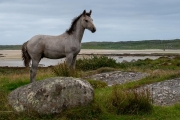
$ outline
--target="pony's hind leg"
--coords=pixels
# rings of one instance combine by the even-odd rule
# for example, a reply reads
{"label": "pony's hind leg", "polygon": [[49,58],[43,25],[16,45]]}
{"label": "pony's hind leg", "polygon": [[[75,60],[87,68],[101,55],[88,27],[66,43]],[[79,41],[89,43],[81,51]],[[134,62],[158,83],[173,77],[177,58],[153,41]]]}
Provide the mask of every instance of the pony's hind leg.
{"label": "pony's hind leg", "polygon": [[36,81],[36,77],[38,66],[40,60],[32,60],[32,65],[30,71],[30,81],[31,83]]}

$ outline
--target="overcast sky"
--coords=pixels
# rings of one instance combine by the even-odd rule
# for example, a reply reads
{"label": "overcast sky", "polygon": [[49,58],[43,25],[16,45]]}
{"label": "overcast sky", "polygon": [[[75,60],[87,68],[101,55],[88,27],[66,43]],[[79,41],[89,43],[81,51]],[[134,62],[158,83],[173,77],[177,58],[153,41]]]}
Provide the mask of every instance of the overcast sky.
{"label": "overcast sky", "polygon": [[86,29],[82,42],[99,41],[123,41],[144,40],[159,39],[163,40],[180,38],[180,0],[87,0],[33,0],[0,0],[0,45],[13,45],[22,44],[28,40],[33,36],[38,34],[57,35],[64,33],[70,26],[72,19],[82,13],[85,8],[87,12],[92,9],[92,17],[97,30],[94,34],[87,30]]}

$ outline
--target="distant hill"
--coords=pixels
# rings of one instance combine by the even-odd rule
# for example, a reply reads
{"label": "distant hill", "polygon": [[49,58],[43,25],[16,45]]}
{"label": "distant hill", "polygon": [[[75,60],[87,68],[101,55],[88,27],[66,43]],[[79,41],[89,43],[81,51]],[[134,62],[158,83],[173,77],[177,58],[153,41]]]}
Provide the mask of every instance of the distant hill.
{"label": "distant hill", "polygon": [[131,49],[139,49],[137,50],[146,49],[180,49],[180,39],[175,39],[173,40],[151,40],[135,41],[128,41],[112,42],[91,42],[83,43],[82,45],[82,49],[128,49],[126,50]]}
{"label": "distant hill", "polygon": [[[138,50],[147,49],[180,49],[180,39],[176,39],[172,40],[150,40],[134,41],[128,41],[112,42],[90,42],[82,43],[82,49],[120,49],[118,50],[123,49],[127,50],[130,49],[134,49]],[[0,50],[19,50],[21,49],[21,45],[0,45]]]}
{"label": "distant hill", "polygon": [[20,50],[22,45],[0,45],[0,50]]}

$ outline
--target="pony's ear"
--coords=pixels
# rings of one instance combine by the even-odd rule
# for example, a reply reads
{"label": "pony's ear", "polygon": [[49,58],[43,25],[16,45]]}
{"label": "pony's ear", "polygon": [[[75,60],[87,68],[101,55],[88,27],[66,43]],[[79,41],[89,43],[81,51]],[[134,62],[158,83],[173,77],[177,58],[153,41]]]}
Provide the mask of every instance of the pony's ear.
{"label": "pony's ear", "polygon": [[86,15],[90,17],[92,12],[92,11],[91,9],[89,13],[86,13]]}
{"label": "pony's ear", "polygon": [[91,16],[92,11],[91,9],[89,13]]}
{"label": "pony's ear", "polygon": [[83,11],[83,16],[86,16],[86,10]]}

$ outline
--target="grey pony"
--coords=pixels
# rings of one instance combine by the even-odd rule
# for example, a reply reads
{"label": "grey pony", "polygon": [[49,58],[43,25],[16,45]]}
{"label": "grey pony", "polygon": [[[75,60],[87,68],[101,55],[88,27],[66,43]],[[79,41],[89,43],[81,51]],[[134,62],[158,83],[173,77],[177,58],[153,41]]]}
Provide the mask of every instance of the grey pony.
{"label": "grey pony", "polygon": [[80,52],[81,47],[81,43],[85,29],[87,29],[91,31],[93,34],[96,30],[96,28],[91,17],[91,15],[92,11],[90,9],[90,12],[86,12],[86,10],[84,10],[82,14],[81,14],[77,17],[73,19],[72,23],[69,29],[67,30],[63,34],[55,36],[45,35],[38,35],[34,36],[29,40],[22,45],[22,58],[26,67],[29,67],[30,62],[32,59],[32,63],[30,71],[30,82],[35,82],[36,80],[36,76],[38,65],[40,61],[43,57],[53,59],[58,59],[66,57],[66,64],[68,68],[76,69],[75,68],[76,58],[78,53]]}

